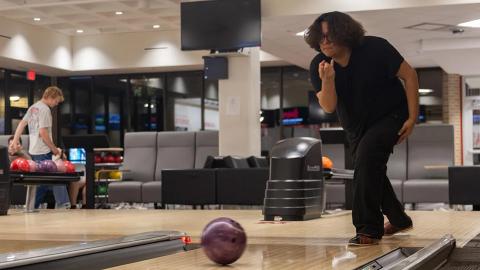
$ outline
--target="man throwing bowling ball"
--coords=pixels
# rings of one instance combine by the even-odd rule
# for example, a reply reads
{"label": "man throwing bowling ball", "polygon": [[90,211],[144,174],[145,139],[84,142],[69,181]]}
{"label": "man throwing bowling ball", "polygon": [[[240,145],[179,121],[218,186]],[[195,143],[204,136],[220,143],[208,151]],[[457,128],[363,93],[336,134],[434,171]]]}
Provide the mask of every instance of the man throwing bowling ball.
{"label": "man throwing bowling ball", "polygon": [[[329,113],[336,111],[351,147],[354,164],[354,189],[352,219],[356,230],[356,236],[349,241],[349,245],[368,245],[377,244],[384,235],[390,235],[412,228],[412,220],[405,212],[403,206],[397,199],[386,173],[386,165],[395,144],[402,142],[410,135],[415,125],[418,113],[418,79],[415,71],[389,42],[381,37],[365,36],[363,26],[348,15],[340,12],[331,12],[320,15],[307,30],[305,36],[306,42],[319,53],[313,59],[310,66],[311,82],[316,90],[319,103],[323,110]],[[383,215],[387,216],[389,222],[385,223]]]}
{"label": "man throwing bowling ball", "polygon": [[[12,142],[14,146],[19,144],[20,135],[22,134],[26,126],[28,125],[29,131],[29,153],[34,161],[39,162],[43,160],[52,160],[52,155],[60,155],[60,151],[53,142],[52,137],[52,119],[51,108],[53,108],[64,100],[62,90],[54,86],[52,86],[45,89],[41,100],[30,106],[24,117],[20,122],[15,132],[14,138]],[[52,188],[57,206],[62,206],[69,202],[68,194],[65,186],[61,185],[52,186],[46,185],[40,185],[37,189],[35,205],[37,209],[41,201],[48,190]]]}

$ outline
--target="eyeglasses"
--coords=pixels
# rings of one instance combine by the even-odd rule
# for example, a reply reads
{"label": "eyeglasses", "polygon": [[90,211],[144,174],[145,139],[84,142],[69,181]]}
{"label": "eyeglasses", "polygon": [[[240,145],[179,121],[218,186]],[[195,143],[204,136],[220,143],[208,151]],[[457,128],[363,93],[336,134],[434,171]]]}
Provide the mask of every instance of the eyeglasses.
{"label": "eyeglasses", "polygon": [[324,34],[323,32],[320,36],[320,43],[326,42],[327,43],[331,43],[333,38],[332,38],[330,34],[329,36],[329,33]]}

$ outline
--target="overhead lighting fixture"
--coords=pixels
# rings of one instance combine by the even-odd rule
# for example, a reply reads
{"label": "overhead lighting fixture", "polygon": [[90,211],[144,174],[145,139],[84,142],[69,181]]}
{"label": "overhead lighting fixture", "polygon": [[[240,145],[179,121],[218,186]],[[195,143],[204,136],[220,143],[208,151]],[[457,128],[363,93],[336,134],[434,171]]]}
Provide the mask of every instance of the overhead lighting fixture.
{"label": "overhead lighting fixture", "polygon": [[20,97],[18,96],[10,96],[10,98],[9,98],[11,102],[15,102],[20,100]]}
{"label": "overhead lighting fixture", "polygon": [[480,19],[476,19],[478,20],[474,20],[458,24],[458,26],[465,27],[480,28]]}
{"label": "overhead lighting fixture", "polygon": [[144,106],[146,108],[150,107],[149,106],[148,103],[145,103]]}
{"label": "overhead lighting fixture", "polygon": [[82,33],[85,31],[81,29],[78,29],[77,28],[76,33]]}
{"label": "overhead lighting fixture", "polygon": [[428,94],[433,92],[433,89],[423,89],[421,88],[417,91],[421,94]]}
{"label": "overhead lighting fixture", "polygon": [[115,14],[118,15],[123,15],[123,12],[121,11],[116,11]]}
{"label": "overhead lighting fixture", "polygon": [[152,26],[154,27],[152,28],[156,29],[160,28],[160,25],[157,24]]}
{"label": "overhead lighting fixture", "polygon": [[40,21],[42,19],[38,17],[36,17],[32,19],[35,21]]}

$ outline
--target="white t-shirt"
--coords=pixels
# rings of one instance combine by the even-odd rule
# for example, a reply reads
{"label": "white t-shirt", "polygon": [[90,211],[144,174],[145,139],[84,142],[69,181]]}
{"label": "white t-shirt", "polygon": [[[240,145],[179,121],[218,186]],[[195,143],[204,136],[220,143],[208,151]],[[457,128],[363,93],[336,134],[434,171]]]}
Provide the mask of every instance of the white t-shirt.
{"label": "white t-shirt", "polygon": [[26,114],[23,119],[28,122],[29,136],[29,153],[32,155],[48,154],[47,153],[51,152],[50,148],[47,146],[40,136],[39,132],[40,128],[47,128],[50,139],[52,139],[52,116],[50,108],[46,104],[41,101],[38,101],[29,108]]}

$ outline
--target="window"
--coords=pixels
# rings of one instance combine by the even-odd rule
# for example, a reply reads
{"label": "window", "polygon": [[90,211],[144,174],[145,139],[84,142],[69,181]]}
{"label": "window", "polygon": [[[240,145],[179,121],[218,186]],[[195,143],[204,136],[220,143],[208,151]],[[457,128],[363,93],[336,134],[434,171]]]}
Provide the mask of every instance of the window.
{"label": "window", "polygon": [[167,75],[167,98],[168,98],[166,106],[167,126],[167,130],[186,131],[196,131],[201,130],[202,126],[201,119],[202,121],[201,102],[202,94],[203,76],[201,71],[195,71],[193,72],[186,72],[172,73]]}

